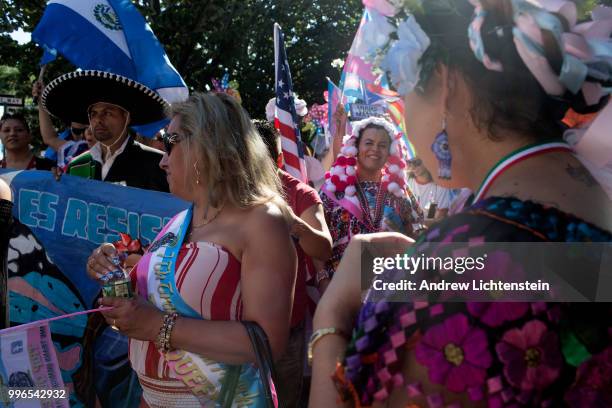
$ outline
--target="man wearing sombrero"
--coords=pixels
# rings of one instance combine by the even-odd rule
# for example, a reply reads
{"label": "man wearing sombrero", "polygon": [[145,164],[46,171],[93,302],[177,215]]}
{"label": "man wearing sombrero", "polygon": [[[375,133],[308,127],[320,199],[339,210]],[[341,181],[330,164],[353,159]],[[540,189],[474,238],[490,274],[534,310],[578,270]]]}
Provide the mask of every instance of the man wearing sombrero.
{"label": "man wearing sombrero", "polygon": [[47,85],[42,95],[41,102],[44,109],[63,120],[70,122],[89,123],[97,143],[88,151],[78,156],[71,161],[67,169],[68,174],[140,188],[161,191],[169,191],[166,176],[159,166],[162,156],[161,152],[138,143],[129,135],[128,126],[141,125],[157,122],[164,118],[167,102],[155,92],[142,84],[120,75],[99,71],[77,71],[60,76]]}

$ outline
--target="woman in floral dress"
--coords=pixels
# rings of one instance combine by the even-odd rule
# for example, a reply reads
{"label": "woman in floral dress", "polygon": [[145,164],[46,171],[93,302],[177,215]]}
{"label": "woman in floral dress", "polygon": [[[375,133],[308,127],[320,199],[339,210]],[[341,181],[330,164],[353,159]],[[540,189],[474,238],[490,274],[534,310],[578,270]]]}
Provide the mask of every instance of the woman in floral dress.
{"label": "woman in floral dress", "polygon": [[351,135],[347,135],[342,148],[334,164],[326,176],[326,181],[321,190],[321,194],[326,218],[333,239],[333,255],[318,274],[318,282],[330,280],[352,236],[383,231],[397,231],[412,237],[416,230],[422,229],[423,214],[415,198],[406,186],[404,171],[406,165],[402,159],[401,134],[385,119],[372,117],[353,124]]}
{"label": "woman in floral dress", "polygon": [[[596,7],[588,24],[577,24],[577,7],[570,1],[522,1],[432,0],[423,2],[364,0],[371,18],[362,29],[368,34],[362,45],[404,98],[407,127],[419,154],[439,183],[450,188],[468,187],[475,192],[473,200],[459,213],[447,218],[417,238],[416,243],[405,242],[410,257],[461,256],[477,255],[479,246],[494,248],[484,265],[508,282],[531,271],[528,257],[514,257],[508,243],[528,243],[528,248],[540,248],[541,243],[555,243],[565,249],[560,260],[571,259],[568,249],[585,249],[575,243],[608,243],[612,241],[612,206],[608,194],[610,186],[595,165],[598,154],[611,155],[605,143],[593,147],[593,141],[609,138],[611,107],[608,103],[612,70],[610,59],[600,57],[612,52],[608,39],[612,31],[612,10]],[[315,334],[331,327],[312,344],[314,357],[312,407],[334,406],[338,393],[350,406],[429,407],[560,407],[612,407],[612,310],[609,303],[471,302],[412,301],[389,290],[370,290],[358,311],[359,285],[347,289],[351,279],[333,281],[319,304],[314,323]],[[563,139],[561,120],[569,108],[579,112],[599,112],[582,140]],[[597,294],[597,274],[610,267],[594,256],[583,257],[587,264],[570,269],[567,278],[579,280]],[[445,268],[416,269],[415,274],[433,280],[442,277]],[[409,276],[396,268],[379,276],[386,282],[396,282]],[[336,279],[351,271],[343,265],[354,263],[358,253],[341,261]],[[541,251],[545,266],[560,265]],[[337,335],[352,333],[350,340]]]}

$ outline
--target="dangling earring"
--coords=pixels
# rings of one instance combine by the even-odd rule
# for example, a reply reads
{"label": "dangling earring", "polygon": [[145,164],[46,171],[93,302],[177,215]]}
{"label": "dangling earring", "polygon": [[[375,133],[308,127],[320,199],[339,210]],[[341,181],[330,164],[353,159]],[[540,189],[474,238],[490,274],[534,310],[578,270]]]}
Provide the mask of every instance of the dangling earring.
{"label": "dangling earring", "polygon": [[196,184],[199,185],[200,183],[200,173],[197,167],[197,163],[198,161],[196,160],[193,165],[195,173],[196,173]]}
{"label": "dangling earring", "polygon": [[441,132],[437,134],[431,147],[432,150],[438,162],[438,177],[441,179],[451,179],[451,158],[452,160],[449,144],[448,135],[446,129],[446,119],[444,116],[442,123],[442,128]]}

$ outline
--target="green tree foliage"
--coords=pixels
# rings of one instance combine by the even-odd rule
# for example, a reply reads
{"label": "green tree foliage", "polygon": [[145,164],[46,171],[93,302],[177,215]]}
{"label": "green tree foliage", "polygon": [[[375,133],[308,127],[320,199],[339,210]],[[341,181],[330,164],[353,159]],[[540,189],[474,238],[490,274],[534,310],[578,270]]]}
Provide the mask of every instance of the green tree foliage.
{"label": "green tree foliage", "polygon": [[[171,60],[183,76],[191,90],[205,90],[211,79],[229,72],[231,77],[239,82],[244,105],[253,117],[264,117],[264,106],[274,93],[273,22],[279,22],[285,34],[287,50],[296,92],[309,103],[322,102],[322,93],[326,88],[325,75],[338,81],[339,71],[330,65],[332,60],[345,57],[361,17],[362,5],[359,0],[133,0],[165,47]],[[46,0],[0,0],[0,64],[9,68],[0,70],[0,88],[10,90],[21,96],[28,96],[39,71],[38,62],[43,51],[33,43],[18,45],[8,34],[18,29],[31,33],[44,11]],[[45,77],[47,81],[74,68],[61,57],[48,66]],[[576,0],[583,16],[597,4],[612,5],[612,0]]]}
{"label": "green tree foliage", "polygon": [[[329,65],[333,59],[345,57],[360,20],[362,9],[361,0],[336,1],[332,0],[309,1],[287,0],[136,0],[136,4],[164,46],[171,60],[184,78],[191,90],[205,90],[211,79],[229,72],[231,78],[237,80],[245,108],[255,117],[263,117],[265,105],[274,93],[273,23],[278,22],[283,29],[296,92],[310,103],[323,101],[322,93],[326,88],[325,75],[338,80],[339,71]],[[43,51],[34,44],[18,45],[8,34],[20,28],[27,32],[32,31],[42,15],[46,2],[42,0],[0,0],[0,65],[18,69],[12,85],[20,96],[29,96],[32,82],[38,77],[39,68],[38,63]],[[45,75],[47,81],[72,69],[68,62],[60,58],[50,64]],[[4,79],[0,70],[0,82]]]}
{"label": "green tree foliage", "polygon": [[0,65],[0,94],[10,94],[14,93],[17,87],[19,74],[17,68],[15,68],[3,65]]}

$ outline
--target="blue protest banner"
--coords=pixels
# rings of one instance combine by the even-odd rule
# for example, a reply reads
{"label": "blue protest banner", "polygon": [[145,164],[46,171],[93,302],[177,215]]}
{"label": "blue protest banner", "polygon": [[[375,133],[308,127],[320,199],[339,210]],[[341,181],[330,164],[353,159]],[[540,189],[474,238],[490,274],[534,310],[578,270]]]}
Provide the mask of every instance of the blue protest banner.
{"label": "blue protest banner", "polygon": [[38,171],[20,171],[0,170],[0,176],[9,183],[14,195],[14,216],[23,224],[28,226],[42,244],[52,262],[78,287],[80,294],[89,306],[99,289],[98,285],[85,276],[86,260],[93,250],[102,243],[119,240],[119,233],[127,233],[134,239],[139,238],[143,245],[148,245],[171,217],[185,208],[190,204],[169,194],[121,186],[64,175],[58,183],[50,172]]}
{"label": "blue protest banner", "polygon": [[[103,242],[112,242],[119,239],[119,233],[127,233],[134,239],[139,238],[143,245],[148,245],[171,217],[186,208],[190,204],[169,194],[127,187],[65,175],[58,182],[50,172],[38,171],[19,171],[0,169],[0,177],[10,185],[14,200],[13,215],[16,220],[9,237],[8,269],[9,306],[11,325],[20,324],[90,309],[100,289],[99,284],[88,278],[85,271],[87,259],[93,250]],[[95,388],[103,406],[131,403],[140,396],[135,386],[134,377],[124,370],[122,377],[117,374],[118,361],[127,366],[127,339],[113,330],[106,330],[95,343]],[[83,316],[51,322],[50,328],[57,354],[63,381],[69,388],[74,389],[73,377],[83,365],[83,339],[87,331],[88,319]],[[81,402],[73,391],[70,396],[70,406],[85,406]],[[132,401],[127,401],[126,394],[130,395]]]}

